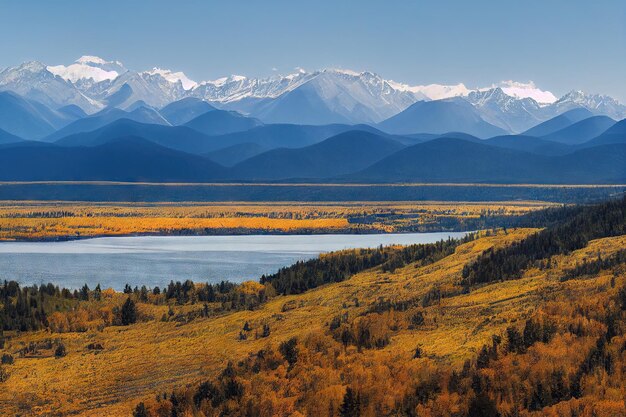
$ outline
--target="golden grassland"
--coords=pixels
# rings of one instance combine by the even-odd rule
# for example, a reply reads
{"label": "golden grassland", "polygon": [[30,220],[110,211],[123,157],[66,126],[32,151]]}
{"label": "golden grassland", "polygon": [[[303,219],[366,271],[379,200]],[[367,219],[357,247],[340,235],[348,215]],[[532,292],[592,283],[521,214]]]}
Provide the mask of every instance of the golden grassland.
{"label": "golden grassland", "polygon": [[[357,315],[380,299],[401,300],[423,296],[435,286],[446,291],[457,284],[463,267],[488,248],[508,245],[533,233],[533,229],[517,229],[479,239],[459,246],[453,254],[433,264],[421,267],[411,264],[392,273],[384,273],[378,268],[362,272],[343,282],[323,286],[300,295],[276,297],[254,311],[238,311],[211,318],[197,319],[185,324],[158,321],[168,306],[140,305],[141,314],[155,319],[124,327],[108,327],[100,331],[54,334],[41,332],[18,335],[7,342],[5,352],[15,352],[29,342],[51,338],[60,338],[67,348],[67,356],[57,359],[53,357],[19,358],[9,368],[11,376],[0,391],[0,415],[61,413],[85,416],[126,416],[138,402],[216,375],[232,360],[236,361],[270,344],[275,345],[294,336],[302,337],[328,327],[328,323],[339,314]],[[626,236],[594,240],[585,248],[554,259],[558,267],[546,270],[529,269],[521,279],[483,286],[472,291],[443,298],[439,304],[423,308],[429,323],[417,329],[401,329],[384,349],[362,351],[360,361],[366,363],[377,354],[409,360],[418,343],[426,356],[436,362],[458,364],[471,357],[495,334],[503,333],[509,325],[522,322],[540,306],[554,299],[575,299],[607,291],[612,275],[606,272],[595,278],[560,282],[560,273],[583,259],[609,255],[626,246]],[[267,323],[272,327],[269,338],[239,340],[238,336],[245,321],[255,330]],[[96,354],[85,348],[91,342],[102,343],[104,350]],[[118,304],[125,296],[116,293],[109,301]],[[354,349],[344,353],[347,357],[358,354]],[[175,309],[187,309],[191,306],[179,306]],[[620,285],[626,277],[619,276]]]}
{"label": "golden grassland", "polygon": [[[394,232],[416,224],[423,225],[433,224],[445,218],[473,219],[483,216],[515,216],[554,205],[546,202],[500,202],[494,203],[444,202],[409,202],[385,203],[365,202],[312,204],[291,202],[277,203],[194,203],[160,204],[40,202],[35,201],[23,202],[0,201],[0,240],[31,240],[141,234],[209,234],[213,232],[318,232],[337,231],[360,232]],[[354,218],[364,218],[370,216],[370,220],[366,222],[350,222]]]}

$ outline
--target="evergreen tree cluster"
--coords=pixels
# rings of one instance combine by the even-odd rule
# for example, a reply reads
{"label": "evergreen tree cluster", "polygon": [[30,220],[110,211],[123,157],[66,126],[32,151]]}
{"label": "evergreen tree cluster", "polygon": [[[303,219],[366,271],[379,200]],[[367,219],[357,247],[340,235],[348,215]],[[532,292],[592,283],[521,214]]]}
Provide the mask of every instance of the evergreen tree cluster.
{"label": "evergreen tree cluster", "polygon": [[16,281],[5,281],[0,286],[0,303],[2,307],[0,311],[0,330],[17,330],[21,331],[40,330],[47,326],[47,318],[52,312],[67,308],[67,306],[72,304],[72,300],[77,300],[81,299],[81,293],[77,291],[72,292],[66,289],[60,289],[52,284],[36,286],[37,285],[21,287]]}
{"label": "evergreen tree cluster", "polygon": [[449,239],[430,244],[417,244],[400,247],[396,246],[379,247],[371,249],[364,249],[348,250],[330,253],[311,260],[298,262],[291,266],[280,269],[277,273],[261,277],[261,284],[271,283],[279,294],[298,294],[325,284],[344,281],[355,274],[374,267],[381,266],[384,272],[391,272],[408,264],[419,261],[424,265],[437,261],[451,254],[458,245],[473,240],[476,235],[470,234],[462,239]]}
{"label": "evergreen tree cluster", "polygon": [[561,218],[545,229],[507,247],[500,249],[491,249],[483,253],[473,264],[467,265],[463,268],[462,284],[467,287],[477,284],[495,282],[519,278],[524,270],[536,262],[544,260],[556,255],[564,254],[585,247],[590,240],[626,234],[626,198],[591,206],[572,208],[567,207],[556,211],[550,211],[550,218],[555,217],[560,213]]}

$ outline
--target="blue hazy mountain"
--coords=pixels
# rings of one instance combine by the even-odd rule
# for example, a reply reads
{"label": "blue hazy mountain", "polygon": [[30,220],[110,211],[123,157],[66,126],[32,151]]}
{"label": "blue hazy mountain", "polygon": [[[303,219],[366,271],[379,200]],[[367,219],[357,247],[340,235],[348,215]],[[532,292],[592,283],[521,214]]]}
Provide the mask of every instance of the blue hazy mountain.
{"label": "blue hazy mountain", "polygon": [[21,142],[23,141],[23,139],[17,136],[5,131],[1,129],[0,130],[0,144],[7,144]]}
{"label": "blue hazy mountain", "polygon": [[446,99],[448,100],[420,101],[410,106],[400,113],[384,121],[377,126],[382,130],[389,133],[400,134],[430,133],[441,134],[452,131],[466,133],[480,138],[491,137],[508,133],[502,129],[492,125],[483,120],[477,110],[468,102],[462,99]]}
{"label": "blue hazy mountain", "polygon": [[169,104],[162,108],[159,112],[171,125],[181,125],[186,123],[201,115],[210,111],[215,110],[215,108],[207,102],[198,98],[188,97]]}
{"label": "blue hazy mountain", "polygon": [[92,131],[98,129],[121,119],[127,119],[146,124],[167,125],[169,124],[159,113],[152,109],[141,106],[130,112],[116,108],[108,108],[88,117],[76,121],[46,137],[46,141],[52,142],[67,136],[79,133]]}
{"label": "blue hazy mountain", "polygon": [[201,154],[213,149],[218,146],[212,138],[185,126],[170,126],[141,123],[130,119],[120,119],[98,129],[88,132],[83,132],[63,137],[54,143],[64,146],[96,146],[111,142],[123,137],[139,137],[162,146],[190,153]]}
{"label": "blue hazy mountain", "polygon": [[240,162],[267,151],[268,149],[261,145],[256,143],[239,143],[209,152],[204,154],[207,158],[223,166],[230,167]]}
{"label": "blue hazy mountain", "polygon": [[[301,72],[286,77],[281,80],[276,78],[269,81],[275,88],[264,87],[257,84],[257,95],[266,97],[247,101],[243,103],[249,113],[266,123],[284,123],[317,125],[328,124],[371,124],[379,122],[403,110],[415,101],[413,93],[393,88],[388,81],[376,74],[367,71],[358,72],[335,69],[327,69],[311,73]],[[266,92],[273,92],[270,96]]]}
{"label": "blue hazy mountain", "polygon": [[69,118],[75,120],[83,118],[88,116],[88,114],[80,107],[76,105],[72,104],[70,104],[57,109],[57,111],[65,115]]}
{"label": "blue hazy mountain", "polygon": [[393,154],[360,172],[345,177],[345,180],[369,182],[423,182],[512,183],[618,183],[626,181],[626,145],[622,144],[601,146],[581,150],[558,156],[545,156],[456,139],[442,138],[409,147]]}
{"label": "blue hazy mountain", "polygon": [[258,119],[247,117],[235,111],[211,110],[191,120],[183,125],[210,136],[226,134],[230,133],[246,131],[263,124]]}
{"label": "blue hazy mountain", "polygon": [[267,123],[285,123],[315,125],[334,124],[332,123],[350,124],[350,119],[333,111],[323,99],[313,91],[312,86],[305,85],[295,90],[288,92],[277,98],[266,103],[258,109],[254,110],[254,115]]}
{"label": "blue hazy mountain", "polygon": [[543,122],[522,133],[528,136],[540,137],[548,135],[594,115],[592,112],[585,108],[582,107],[569,110],[557,116]]}
{"label": "blue hazy mountain", "polygon": [[[186,126],[168,126],[142,123],[127,119],[120,119],[99,128],[88,132],[80,132],[66,136],[56,141],[59,145],[68,146],[96,146],[126,136],[133,136],[140,137],[166,147],[196,154],[204,154],[226,148],[231,148],[230,153],[236,149],[242,152],[240,157],[231,156],[230,161],[234,164],[263,151],[279,147],[298,148],[316,143],[335,135],[356,128],[348,125],[309,126],[289,125],[262,125],[250,130],[223,135],[211,136],[206,135]],[[363,125],[356,127],[383,135],[383,133],[369,126]],[[220,158],[219,154],[212,154],[212,158]],[[247,146],[235,147],[243,144]]]}
{"label": "blue hazy mountain", "polygon": [[144,108],[152,110],[158,113],[158,109],[146,103],[145,101],[141,100],[137,100],[132,103],[126,107],[122,108],[127,112],[131,112],[141,108]]}
{"label": "blue hazy mountain", "polygon": [[347,125],[343,124],[317,125],[269,124],[256,127],[250,130],[223,135],[215,136],[213,141],[220,147],[227,147],[238,144],[247,143],[254,143],[267,149],[271,149],[280,147],[291,148],[298,148],[314,144],[338,134],[352,130],[362,130],[381,135],[385,135],[384,133],[370,126],[364,125]]}
{"label": "blue hazy mountain", "polygon": [[25,99],[17,94],[6,92],[0,92],[0,128],[14,135],[27,139],[39,139],[51,133],[76,119],[74,117],[51,109],[41,103],[31,100]]}
{"label": "blue hazy mountain", "polygon": [[626,119],[616,122],[612,127],[611,127],[597,137],[586,142],[580,145],[582,147],[591,147],[600,145],[622,143],[626,143]]}
{"label": "blue hazy mountain", "polygon": [[224,176],[224,168],[205,158],[165,148],[140,138],[126,137],[94,147],[64,147],[53,144],[45,143],[4,146],[0,155],[0,180],[29,181],[42,180],[115,181],[191,182],[212,180]]}
{"label": "blue hazy mountain", "polygon": [[600,135],[615,124],[616,121],[607,116],[595,116],[585,119],[584,119],[562,129],[542,137],[544,139],[556,142],[574,145],[588,141]]}
{"label": "blue hazy mountain", "polygon": [[575,148],[566,144],[554,142],[540,138],[524,135],[506,135],[485,139],[484,144],[520,151],[544,155],[562,155],[576,150]]}
{"label": "blue hazy mountain", "polygon": [[360,170],[397,151],[404,148],[402,144],[386,137],[363,131],[350,131],[339,134],[314,145],[296,149],[281,148],[268,151],[246,160],[234,166],[231,176],[236,179],[261,180],[269,180],[299,178],[325,178],[350,173]]}

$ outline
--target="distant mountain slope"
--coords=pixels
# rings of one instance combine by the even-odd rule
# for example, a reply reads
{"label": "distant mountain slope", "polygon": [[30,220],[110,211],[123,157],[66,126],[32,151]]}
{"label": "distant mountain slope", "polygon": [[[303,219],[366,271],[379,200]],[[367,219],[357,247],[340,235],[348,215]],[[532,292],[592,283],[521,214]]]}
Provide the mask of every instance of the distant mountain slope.
{"label": "distant mountain slope", "polygon": [[280,147],[291,148],[298,148],[314,144],[338,134],[352,130],[362,130],[381,135],[385,135],[384,133],[370,126],[364,125],[347,125],[343,124],[317,125],[270,124],[259,126],[246,131],[232,133],[213,137],[217,149],[243,143],[255,143],[267,149],[271,149]]}
{"label": "distant mountain slope", "polygon": [[0,91],[11,91],[20,95],[27,99],[34,100],[54,109],[71,104],[77,105],[83,109],[89,112],[95,111],[102,108],[101,104],[85,95],[72,83],[54,74],[43,64],[39,62],[32,61],[0,71]]}
{"label": "distant mountain slope", "polygon": [[188,97],[171,103],[162,108],[159,112],[171,125],[182,125],[205,113],[217,109],[205,101],[198,98]]}
{"label": "distant mountain slope", "polygon": [[38,102],[26,99],[12,92],[0,92],[0,128],[14,135],[27,139],[38,139],[47,135],[75,119],[75,118],[63,113],[53,110]]}
{"label": "distant mountain slope", "polygon": [[223,176],[224,168],[202,157],[184,153],[165,148],[139,138],[127,137],[95,147],[74,147],[68,148],[50,144],[5,146],[0,153],[0,180],[8,181],[65,180],[85,181],[89,180],[173,182],[184,181],[210,181]]}
{"label": "distant mountain slope", "polygon": [[594,116],[575,123],[562,129],[542,137],[544,139],[556,142],[574,145],[588,141],[600,135],[616,123],[616,121],[607,116]]}
{"label": "distant mountain slope", "polygon": [[617,122],[611,127],[604,132],[603,135],[626,135],[626,119],[624,119]]}
{"label": "distant mountain slope", "polygon": [[469,103],[462,99],[447,99],[449,100],[423,101],[415,103],[402,112],[384,121],[377,126],[382,130],[389,133],[400,134],[429,133],[437,133],[441,134],[452,131],[461,132],[482,138],[506,134],[507,132],[502,129],[492,125],[483,120],[476,109]]}
{"label": "distant mountain slope", "polygon": [[74,104],[70,104],[59,108],[57,111],[73,120],[75,120],[89,116],[82,108]]}
{"label": "distant mountain slope", "polygon": [[589,147],[607,144],[620,143],[626,143],[626,119],[616,122],[612,127],[611,127],[597,137],[586,142],[580,145],[582,147]]}
{"label": "distant mountain slope", "polygon": [[444,138],[431,141],[404,149],[382,160],[361,172],[347,176],[347,180],[382,182],[474,182],[501,183],[597,183],[606,182],[613,183],[626,181],[626,145],[606,145],[578,151],[562,156],[544,156],[455,139]]}
{"label": "distant mountain slope", "polygon": [[514,150],[525,152],[529,152],[542,155],[560,155],[575,151],[577,149],[568,145],[526,135],[505,135],[491,138],[484,141],[484,144]]}
{"label": "distant mountain slope", "polygon": [[238,163],[267,151],[268,149],[256,143],[240,143],[206,153],[203,155],[213,161],[223,166],[230,167]]}
{"label": "distant mountain slope", "polygon": [[23,141],[23,139],[10,133],[0,129],[0,144],[5,144],[21,142]]}
{"label": "distant mountain slope", "polygon": [[585,108],[575,108],[543,122],[523,132],[523,134],[527,136],[541,137],[555,132],[594,115],[592,112]]}
{"label": "distant mountain slope", "polygon": [[67,136],[79,133],[92,131],[100,128],[120,119],[127,119],[146,124],[168,125],[169,123],[155,110],[144,107],[139,107],[130,112],[115,108],[108,108],[86,118],[80,119],[57,131],[45,138],[45,141],[52,142]]}
{"label": "distant mountain slope", "polygon": [[164,147],[195,154],[201,154],[213,149],[217,146],[211,137],[184,126],[168,126],[142,123],[128,119],[120,119],[93,131],[74,134],[60,139],[55,143],[65,146],[96,146],[111,142],[124,137],[139,137]]}
{"label": "distant mountain slope", "polygon": [[525,130],[543,120],[542,108],[533,98],[517,98],[506,94],[500,87],[481,91],[473,91],[468,95],[467,100],[479,111],[482,118],[486,121],[509,132],[517,133]]}
{"label": "distant mountain slope", "polygon": [[262,124],[258,119],[247,117],[239,113],[233,111],[215,110],[211,110],[191,120],[183,125],[207,135],[219,135],[249,130]]}
{"label": "distant mountain slope", "polygon": [[332,110],[329,106],[317,93],[316,89],[311,85],[305,85],[295,90],[288,92],[281,96],[271,101],[267,102],[259,109],[255,109],[252,114],[267,123],[287,123],[296,124],[319,125],[337,123],[350,124],[351,120],[347,117]]}
{"label": "distant mountain slope", "polygon": [[231,176],[238,179],[267,180],[297,178],[322,178],[340,175],[358,171],[387,156],[403,148],[402,144],[385,137],[362,131],[349,131],[325,140],[317,144],[297,149],[274,149],[253,157],[234,166],[232,171]]}

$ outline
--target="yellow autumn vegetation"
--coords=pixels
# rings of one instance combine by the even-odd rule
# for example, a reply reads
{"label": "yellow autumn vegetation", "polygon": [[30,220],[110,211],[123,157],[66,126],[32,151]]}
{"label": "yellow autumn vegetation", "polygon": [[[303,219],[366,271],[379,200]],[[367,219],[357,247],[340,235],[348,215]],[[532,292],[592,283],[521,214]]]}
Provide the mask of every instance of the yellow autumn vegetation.
{"label": "yellow autumn vegetation", "polygon": [[[219,232],[231,232],[246,233],[255,232],[376,231],[395,232],[414,225],[429,225],[445,219],[475,219],[481,216],[514,216],[547,207],[554,204],[539,202],[499,202],[495,203],[433,202],[393,202],[387,203],[365,202],[335,203],[205,203],[157,204],[41,202],[0,202],[0,240],[30,240],[142,234],[209,234]],[[351,218],[370,218],[365,222],[350,222]]]}
{"label": "yellow autumn vegetation", "polygon": [[[36,358],[19,358],[9,367],[10,379],[0,386],[0,414],[105,416],[128,416],[139,401],[145,401],[150,411],[168,407],[169,402],[155,402],[155,396],[190,387],[221,374],[229,361],[254,361],[252,354],[262,349],[273,355],[281,342],[297,336],[301,355],[296,378],[287,378],[287,369],[282,365],[271,372],[263,372],[242,382],[249,398],[263,398],[264,415],[295,415],[326,416],[340,405],[347,384],[357,388],[373,402],[363,405],[366,415],[381,415],[395,407],[400,394],[415,388],[410,381],[432,379],[440,366],[460,367],[465,360],[475,357],[483,345],[489,344],[493,335],[503,335],[509,326],[521,326],[530,317],[554,316],[575,322],[575,301],[590,309],[601,308],[605,298],[626,282],[626,275],[605,271],[591,278],[561,281],[562,271],[585,259],[609,255],[626,246],[626,236],[600,239],[573,253],[554,257],[552,269],[528,269],[521,279],[481,286],[462,294],[458,285],[463,266],[475,259],[487,248],[509,245],[534,232],[530,229],[516,229],[460,245],[453,254],[433,264],[422,266],[411,264],[386,274],[380,268],[364,271],[345,281],[320,287],[299,295],[276,296],[255,310],[228,312],[215,317],[193,319],[189,322],[161,321],[160,317],[172,307],[176,312],[195,307],[139,304],[144,320],[130,326],[88,327],[86,331],[59,333],[38,332],[12,335],[3,352],[16,352],[25,345],[52,337],[60,339],[67,348],[67,356],[56,359],[50,355]],[[536,367],[530,368],[533,360],[539,360],[549,370],[550,363],[559,364],[559,351],[572,357],[578,354],[568,338],[559,336],[548,345],[539,344],[528,351],[528,363],[504,359],[497,366],[519,369],[535,378]],[[345,325],[357,332],[360,326],[369,329],[371,340],[387,340],[378,348],[360,350],[353,346],[343,347],[328,335],[329,324],[337,317],[346,317]],[[109,298],[87,308],[88,312],[54,319],[56,326],[71,327],[74,321],[106,321],[106,308],[125,299],[123,294],[110,294]],[[368,312],[377,302],[421,299],[435,288],[447,295],[438,302],[404,311]],[[443,416],[464,405],[454,394],[446,394],[422,406],[420,415]],[[614,409],[626,393],[619,386],[596,394],[598,411]],[[265,325],[272,329],[269,337],[239,337],[246,322],[252,335]],[[424,324],[410,327],[410,318],[418,311],[424,315]],[[253,293],[262,290],[260,283],[246,283],[243,290]],[[583,380],[583,389],[592,391],[598,379]],[[100,343],[105,349],[94,353],[85,347],[91,343]],[[602,326],[589,322],[585,328],[593,335]],[[558,407],[583,407],[584,398]],[[415,349],[419,346],[422,352],[421,358],[413,360]],[[550,415],[570,415],[555,407]],[[493,382],[506,384],[494,374]]]}

